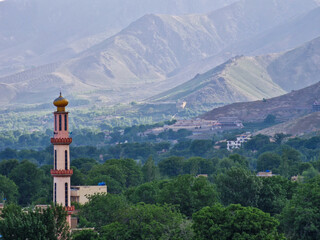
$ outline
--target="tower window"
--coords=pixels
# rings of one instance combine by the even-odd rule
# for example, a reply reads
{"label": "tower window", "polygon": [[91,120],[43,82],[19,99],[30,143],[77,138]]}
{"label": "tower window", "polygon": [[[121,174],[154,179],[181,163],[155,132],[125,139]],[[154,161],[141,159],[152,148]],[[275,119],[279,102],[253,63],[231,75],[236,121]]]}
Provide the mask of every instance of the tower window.
{"label": "tower window", "polygon": [[67,131],[67,114],[63,115],[65,116],[65,131]]}
{"label": "tower window", "polygon": [[54,123],[55,127],[55,131],[57,131],[57,115],[55,115],[55,125]]}
{"label": "tower window", "polygon": [[57,185],[55,182],[54,187],[54,201],[55,205],[57,201],[57,195],[56,197],[57,189]]}
{"label": "tower window", "polygon": [[65,183],[65,205],[67,208],[68,204],[68,183]]}
{"label": "tower window", "polygon": [[68,168],[68,152],[69,151],[65,150],[65,170],[69,169]]}
{"label": "tower window", "polygon": [[62,129],[62,118],[60,114],[59,116],[59,131],[63,130]]}
{"label": "tower window", "polygon": [[56,171],[57,167],[57,150],[55,150],[54,153],[54,168]]}

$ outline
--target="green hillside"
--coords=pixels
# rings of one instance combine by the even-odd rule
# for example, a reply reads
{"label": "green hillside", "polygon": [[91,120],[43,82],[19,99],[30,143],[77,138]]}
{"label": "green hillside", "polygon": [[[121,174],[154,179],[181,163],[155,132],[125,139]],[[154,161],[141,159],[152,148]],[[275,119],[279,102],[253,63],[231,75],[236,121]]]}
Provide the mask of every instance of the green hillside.
{"label": "green hillside", "polygon": [[223,104],[242,101],[249,101],[278,96],[286,93],[282,88],[272,81],[265,68],[266,62],[261,59],[257,59],[252,57],[237,57],[203,74],[199,74],[189,81],[177,87],[149,99],[156,102],[168,102],[172,101],[179,102],[186,101],[188,106],[197,106],[204,105],[209,106],[218,103],[225,103]]}

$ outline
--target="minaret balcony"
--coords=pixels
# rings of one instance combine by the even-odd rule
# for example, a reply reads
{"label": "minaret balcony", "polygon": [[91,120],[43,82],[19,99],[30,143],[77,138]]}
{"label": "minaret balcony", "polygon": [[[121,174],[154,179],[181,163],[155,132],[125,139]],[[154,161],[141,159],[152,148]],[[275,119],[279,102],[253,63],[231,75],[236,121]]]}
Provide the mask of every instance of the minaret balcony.
{"label": "minaret balcony", "polygon": [[54,145],[68,145],[72,143],[72,138],[51,138],[51,143]]}
{"label": "minaret balcony", "polygon": [[63,170],[65,169],[59,170],[55,170],[53,169],[50,171],[52,176],[55,177],[71,177],[69,176],[73,175],[73,169]]}
{"label": "minaret balcony", "polygon": [[68,206],[66,207],[65,208],[66,212],[67,210],[68,215],[71,215],[73,211],[74,212],[75,211],[75,207],[73,206]]}

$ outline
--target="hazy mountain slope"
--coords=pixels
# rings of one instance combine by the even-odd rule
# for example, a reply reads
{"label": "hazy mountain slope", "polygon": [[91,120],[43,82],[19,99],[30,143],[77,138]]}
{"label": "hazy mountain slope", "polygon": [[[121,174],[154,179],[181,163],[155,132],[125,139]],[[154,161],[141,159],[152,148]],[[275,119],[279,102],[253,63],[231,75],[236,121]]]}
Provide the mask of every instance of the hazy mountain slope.
{"label": "hazy mountain slope", "polygon": [[320,18],[320,7],[312,10],[293,19],[290,19],[284,23],[277,26],[263,33],[256,36],[251,39],[247,39],[241,43],[231,47],[225,51],[231,51],[235,53],[247,54],[254,55],[259,55],[268,53],[275,52],[287,51],[315,38],[320,36],[320,30],[319,26]]}
{"label": "hazy mountain slope", "polygon": [[213,106],[217,103],[228,103],[244,101],[249,101],[278,96],[283,94],[287,91],[296,90],[315,83],[320,80],[320,37],[319,37],[293,50],[284,53],[253,57],[237,57],[203,74],[198,75],[191,80],[176,87],[151,98],[152,101],[172,101],[177,102],[186,101],[188,105],[193,107],[205,105],[208,106]]}
{"label": "hazy mountain slope", "polygon": [[258,62],[254,57],[239,57],[231,60],[203,74],[196,75],[193,79],[177,87],[151,98],[152,101],[181,101],[186,101],[189,107],[195,107],[204,105],[209,106],[218,103],[229,103],[243,101],[248,101],[277,96],[285,93],[285,91],[272,81],[263,67],[261,62]]}
{"label": "hazy mountain slope", "polygon": [[260,101],[247,102],[235,103],[222,107],[214,109],[208,112],[201,117],[207,119],[216,119],[220,117],[224,117],[229,116],[236,117],[244,121],[260,121],[264,119],[269,114],[276,115],[277,119],[286,120],[294,118],[305,115],[312,112],[312,105],[315,100],[320,100],[320,84],[319,82],[315,84],[297,91],[293,91],[287,94],[277,97],[269,99],[265,101],[260,100]]}
{"label": "hazy mountain slope", "polygon": [[66,1],[60,0],[51,1],[47,0],[6,0],[0,2],[0,56],[5,56],[6,60],[1,57],[0,64],[0,74],[6,74],[20,69],[24,69],[34,65],[44,64],[72,57],[75,53],[83,50],[101,41],[127,26],[131,22],[148,13],[180,14],[197,13],[207,12],[228,5],[236,0],[201,0],[197,1],[189,0],[108,0],[106,1],[94,0],[87,1],[83,0],[70,0]]}
{"label": "hazy mountain slope", "polygon": [[279,84],[283,89],[288,90],[296,90],[312,84],[316,82],[320,81],[320,37],[319,37],[307,43],[302,46],[291,51],[285,53],[281,55],[273,61],[271,63],[267,68],[269,74],[273,81]]}
{"label": "hazy mountain slope", "polygon": [[[274,25],[285,21],[295,16],[306,12],[317,5],[311,0],[302,3],[298,0],[285,4],[286,1],[270,1],[266,0],[256,1],[247,0],[238,2],[220,10],[215,11],[207,15],[172,16],[166,15],[147,15],[134,22],[118,34],[95,46],[80,55],[66,66],[74,76],[94,86],[102,86],[142,82],[158,82],[174,76],[179,69],[206,58],[217,54],[228,45],[260,33]],[[269,15],[266,19],[260,17],[265,17]]]}
{"label": "hazy mountain slope", "polygon": [[250,37],[281,24],[286,22],[291,19],[307,12],[320,5],[315,1],[308,1],[294,0],[288,1],[276,0],[272,1],[264,0],[241,0],[217,11],[213,11],[209,16],[215,24],[221,38],[225,39],[230,42],[237,41],[250,38]]}
{"label": "hazy mountain slope", "polygon": [[[76,96],[82,95],[88,98],[105,102],[110,100],[114,102],[138,100],[152,96],[162,91],[167,90],[189,79],[185,76],[193,76],[204,69],[200,65],[210,58],[209,64],[203,64],[209,69],[224,61],[231,53],[216,57],[229,46],[238,44],[246,38],[250,38],[262,33],[279,24],[313,9],[317,6],[314,0],[306,0],[302,5],[300,0],[261,0],[257,1],[249,0],[243,0],[209,14],[197,14],[180,16],[152,14],[146,15],[134,22],[117,34],[63,62],[52,72],[37,76],[39,84],[36,89],[28,86],[36,80],[30,78],[18,85],[12,85],[19,95],[30,95],[45,99],[50,95],[46,91],[57,88],[56,84],[50,88],[50,84],[58,83],[61,87],[68,88],[68,92]],[[275,92],[265,89],[252,91],[257,85],[254,81],[269,82],[270,89],[277,89],[276,94],[280,94],[281,90],[267,79],[259,79],[255,73],[250,77],[252,85],[246,86],[244,77],[235,81],[234,80],[238,70],[228,75],[226,85],[238,82],[234,86],[225,88],[226,93],[232,93],[230,98],[226,102],[237,100],[251,100],[275,95]],[[48,28],[46,37],[53,43],[58,39],[62,41],[59,36],[65,37],[66,29],[56,34]],[[85,16],[92,16],[92,10],[100,6],[95,0]],[[78,29],[80,33],[86,34],[92,30],[79,30],[81,24],[70,32],[71,38],[76,37],[71,34]],[[62,56],[66,57],[74,50],[61,48]],[[46,57],[47,51],[44,43],[39,45]],[[189,101],[197,97],[197,94],[193,96],[189,95]],[[32,51],[27,51],[30,56],[37,55]],[[14,104],[17,98],[13,98],[9,100]],[[41,79],[46,79],[44,85],[40,83]],[[49,50],[54,54],[56,47]],[[24,101],[28,103],[29,97]],[[32,44],[37,44],[36,39]],[[245,71],[243,66],[240,71]],[[60,11],[55,12],[58,16]]]}
{"label": "hazy mountain slope", "polygon": [[262,130],[257,132],[256,134],[262,134],[266,135],[273,136],[277,133],[283,133],[293,135],[293,136],[307,134],[313,132],[320,131],[320,112],[315,112],[305,116],[282,123]]}

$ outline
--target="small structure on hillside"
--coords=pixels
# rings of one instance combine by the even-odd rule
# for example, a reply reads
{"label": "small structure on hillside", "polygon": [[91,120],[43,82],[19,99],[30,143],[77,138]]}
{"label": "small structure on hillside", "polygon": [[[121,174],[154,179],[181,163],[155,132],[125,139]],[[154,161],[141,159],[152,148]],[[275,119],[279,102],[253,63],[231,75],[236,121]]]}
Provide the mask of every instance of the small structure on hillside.
{"label": "small structure on hillside", "polygon": [[237,137],[236,141],[227,141],[227,150],[231,151],[233,149],[237,149],[241,147],[244,143],[251,139],[251,135],[247,134],[249,135],[243,135],[237,136]]}
{"label": "small structure on hillside", "polygon": [[313,112],[317,112],[320,111],[320,102],[316,100],[315,100],[312,106],[312,110]]}
{"label": "small structure on hillside", "polygon": [[264,172],[258,172],[256,176],[259,177],[271,177],[276,175],[271,173],[273,172],[271,170],[267,170]]}
{"label": "small structure on hillside", "polygon": [[243,128],[242,120],[241,122],[238,118],[234,117],[222,117],[218,119],[218,122],[222,128]]}

